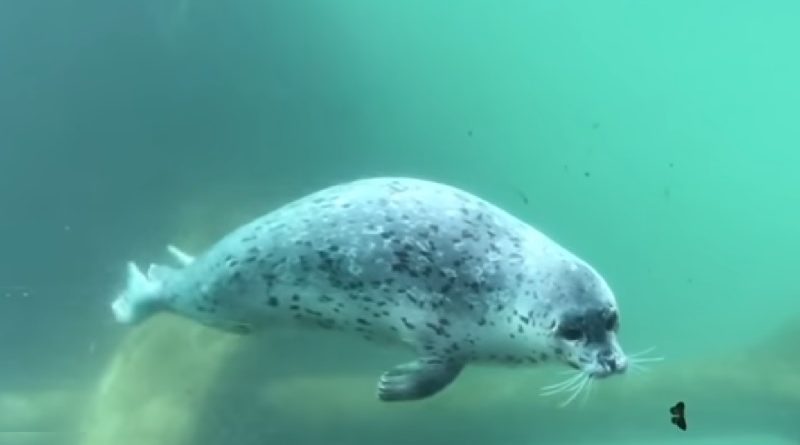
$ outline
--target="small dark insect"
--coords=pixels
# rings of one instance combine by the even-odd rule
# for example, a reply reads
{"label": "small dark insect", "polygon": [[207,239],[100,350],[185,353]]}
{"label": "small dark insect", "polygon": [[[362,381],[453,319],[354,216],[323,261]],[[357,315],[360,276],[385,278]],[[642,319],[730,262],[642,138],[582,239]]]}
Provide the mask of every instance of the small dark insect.
{"label": "small dark insect", "polygon": [[670,408],[671,419],[671,423],[675,425],[682,430],[685,431],[687,427],[685,416],[685,406],[684,402],[680,401]]}

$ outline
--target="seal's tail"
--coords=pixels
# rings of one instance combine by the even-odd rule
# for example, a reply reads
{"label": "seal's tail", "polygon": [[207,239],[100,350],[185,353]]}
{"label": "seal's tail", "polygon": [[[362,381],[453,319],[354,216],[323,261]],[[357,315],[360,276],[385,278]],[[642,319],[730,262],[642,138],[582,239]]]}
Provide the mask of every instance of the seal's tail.
{"label": "seal's tail", "polygon": [[[128,262],[127,288],[113,301],[111,307],[117,322],[128,324],[135,324],[147,318],[164,307],[162,297],[162,290],[164,282],[177,271],[169,266],[150,264],[146,276],[134,262]],[[194,257],[190,256],[171,244],[167,249],[182,266],[188,266],[194,261]]]}
{"label": "seal's tail", "polygon": [[113,302],[111,306],[116,320],[121,323],[128,324],[135,324],[145,319],[157,311],[160,305],[161,282],[151,278],[143,273],[135,263],[129,261],[128,266],[127,285],[125,289]]}

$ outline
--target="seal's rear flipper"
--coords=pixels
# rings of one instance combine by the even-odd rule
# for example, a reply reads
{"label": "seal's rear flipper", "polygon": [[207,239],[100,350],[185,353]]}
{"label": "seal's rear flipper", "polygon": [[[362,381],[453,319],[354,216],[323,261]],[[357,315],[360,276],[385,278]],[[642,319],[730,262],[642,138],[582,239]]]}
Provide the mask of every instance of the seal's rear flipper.
{"label": "seal's rear flipper", "polygon": [[128,262],[127,288],[113,301],[111,306],[116,320],[121,323],[130,324],[138,323],[156,312],[161,306],[160,296],[161,292],[161,281],[153,279],[167,270],[159,270],[160,266],[151,266],[149,271],[150,277],[146,276],[133,262]]}
{"label": "seal's rear flipper", "polygon": [[383,401],[407,401],[423,399],[438,393],[455,380],[465,366],[464,362],[447,358],[427,357],[400,365],[386,372],[380,377],[378,385],[378,398]]}

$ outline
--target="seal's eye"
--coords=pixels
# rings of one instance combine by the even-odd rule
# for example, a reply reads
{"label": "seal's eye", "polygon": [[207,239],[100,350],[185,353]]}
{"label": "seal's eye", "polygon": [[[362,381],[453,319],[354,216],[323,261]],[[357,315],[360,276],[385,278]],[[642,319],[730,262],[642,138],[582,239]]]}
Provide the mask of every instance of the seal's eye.
{"label": "seal's eye", "polygon": [[616,312],[614,312],[607,318],[605,327],[607,331],[614,331],[618,329],[618,316]]}
{"label": "seal's eye", "polygon": [[564,339],[572,341],[578,340],[584,336],[581,330],[572,328],[561,329],[560,334]]}

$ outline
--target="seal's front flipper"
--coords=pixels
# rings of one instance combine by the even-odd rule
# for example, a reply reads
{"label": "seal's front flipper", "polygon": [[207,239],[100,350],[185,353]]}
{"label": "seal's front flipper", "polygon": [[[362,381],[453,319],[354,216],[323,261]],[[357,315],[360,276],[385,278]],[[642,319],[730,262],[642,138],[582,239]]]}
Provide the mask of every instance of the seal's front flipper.
{"label": "seal's front flipper", "polygon": [[414,361],[400,365],[386,372],[380,377],[378,385],[378,398],[383,401],[408,401],[424,399],[438,393],[455,380],[465,366],[464,362],[450,358],[430,357],[425,357]]}

